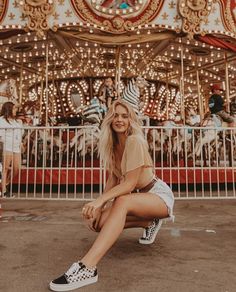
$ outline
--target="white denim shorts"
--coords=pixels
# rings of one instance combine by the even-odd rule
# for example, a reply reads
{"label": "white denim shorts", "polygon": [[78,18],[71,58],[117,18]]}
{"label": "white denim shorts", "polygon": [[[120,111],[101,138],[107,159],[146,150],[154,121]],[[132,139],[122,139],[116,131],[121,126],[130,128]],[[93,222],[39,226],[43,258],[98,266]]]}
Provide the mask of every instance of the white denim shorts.
{"label": "white denim shorts", "polygon": [[173,209],[174,205],[174,195],[172,191],[168,185],[165,182],[158,178],[156,178],[157,180],[155,184],[148,192],[151,193],[158,195],[165,203],[167,206],[170,220],[174,221]]}

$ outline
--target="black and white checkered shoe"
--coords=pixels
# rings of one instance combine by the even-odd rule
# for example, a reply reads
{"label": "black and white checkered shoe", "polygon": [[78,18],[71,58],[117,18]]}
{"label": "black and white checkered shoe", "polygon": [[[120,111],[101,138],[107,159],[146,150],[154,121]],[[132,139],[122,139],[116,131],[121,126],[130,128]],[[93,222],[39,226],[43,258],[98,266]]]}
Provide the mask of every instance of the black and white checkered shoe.
{"label": "black and white checkered shoe", "polygon": [[80,262],[77,262],[73,264],[72,265],[66,273],[58,278],[50,282],[49,286],[52,291],[68,291],[80,288],[81,287],[97,282],[98,278],[97,271],[96,267],[92,268],[87,268],[84,264]]}
{"label": "black and white checkered shoe", "polygon": [[143,235],[140,239],[139,237],[139,243],[142,244],[152,244],[154,242],[158,232],[160,229],[162,224],[162,220],[160,219],[154,219],[150,225],[144,229]]}

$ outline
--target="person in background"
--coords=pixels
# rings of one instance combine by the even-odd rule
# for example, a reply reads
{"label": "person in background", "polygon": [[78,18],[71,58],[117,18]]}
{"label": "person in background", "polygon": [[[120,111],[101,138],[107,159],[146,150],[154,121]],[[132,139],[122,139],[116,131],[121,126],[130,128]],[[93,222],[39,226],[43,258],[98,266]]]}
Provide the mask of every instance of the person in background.
{"label": "person in background", "polygon": [[98,278],[96,265],[103,257],[116,241],[124,228],[133,228],[138,227],[145,228],[145,232],[139,240],[139,244],[148,244],[153,243],[160,228],[160,224],[162,218],[173,218],[174,195],[168,185],[160,179],[155,176],[153,163],[148,150],[148,145],[146,141],[138,118],[134,111],[125,101],[117,100],[111,106],[102,124],[99,143],[99,152],[101,160],[106,167],[109,173],[108,181],[102,195],[95,200],[86,204],[82,210],[82,215],[88,222],[90,229],[99,233],[94,243],[87,253],[77,262],[72,265],[64,275],[50,282],[50,289],[54,291],[67,291],[75,289],[97,282]]}
{"label": "person in background", "polygon": [[101,102],[106,104],[107,109],[109,109],[111,105],[117,97],[117,93],[114,85],[113,82],[112,77],[111,79],[110,77],[105,79],[104,86],[102,90],[102,94],[100,95],[99,99]]}
{"label": "person in background", "polygon": [[230,127],[233,127],[234,125],[234,119],[230,114],[225,111],[225,107],[223,97],[221,96],[221,92],[224,90],[217,84],[213,84],[212,88],[211,86],[212,94],[211,96],[210,96],[208,104],[211,114],[215,114],[221,117],[223,121],[227,122]]}
{"label": "person in background", "polygon": [[[2,106],[0,118],[0,136],[3,143],[3,159],[2,180],[1,184],[2,188],[2,197],[10,197],[10,192],[7,188],[10,183],[11,179],[18,174],[21,163],[21,154],[22,130],[22,121],[16,118],[17,109],[17,105],[12,102],[5,102]],[[13,175],[11,178],[11,173]],[[12,169],[10,168],[12,165]]]}

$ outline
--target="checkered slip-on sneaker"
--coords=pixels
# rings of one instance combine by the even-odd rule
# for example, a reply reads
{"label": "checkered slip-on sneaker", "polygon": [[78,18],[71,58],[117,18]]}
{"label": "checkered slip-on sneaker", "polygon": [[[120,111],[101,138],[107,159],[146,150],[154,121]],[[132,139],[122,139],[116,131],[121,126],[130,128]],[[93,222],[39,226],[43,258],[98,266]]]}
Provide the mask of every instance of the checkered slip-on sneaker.
{"label": "checkered slip-on sneaker", "polygon": [[80,288],[81,287],[97,282],[98,278],[97,271],[96,267],[92,268],[87,268],[84,264],[80,262],[75,262],[69,269],[65,274],[54,280],[50,282],[49,286],[52,291],[68,291]]}
{"label": "checkered slip-on sneaker", "polygon": [[162,224],[162,220],[160,219],[154,219],[152,223],[147,227],[144,230],[143,235],[140,239],[139,237],[139,243],[142,244],[152,244],[154,242],[158,232],[160,229]]}

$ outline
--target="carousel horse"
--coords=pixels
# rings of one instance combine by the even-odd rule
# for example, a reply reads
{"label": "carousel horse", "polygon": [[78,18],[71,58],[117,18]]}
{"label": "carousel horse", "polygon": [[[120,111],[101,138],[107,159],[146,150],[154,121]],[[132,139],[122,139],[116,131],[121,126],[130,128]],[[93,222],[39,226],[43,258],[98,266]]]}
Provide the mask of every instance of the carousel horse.
{"label": "carousel horse", "polygon": [[[138,76],[135,80],[134,77],[128,84],[125,88],[122,95],[122,99],[129,103],[135,111],[142,119],[143,116],[143,120],[149,118],[140,114],[141,101],[140,100],[140,90],[144,88],[145,86],[149,86],[149,83],[143,78]],[[85,106],[81,106],[77,108],[76,112],[80,114],[80,115],[84,121],[89,123],[90,124],[95,124],[100,125],[102,121],[107,110],[106,106],[100,102],[98,98],[94,97],[91,101],[89,105]]]}
{"label": "carousel horse", "polygon": [[[98,150],[97,148],[99,137],[100,129],[97,127],[92,127],[94,128],[89,127],[85,127],[76,131],[75,136],[71,139],[70,144],[70,149],[75,149],[77,152],[79,157],[84,157],[87,155],[96,155]],[[73,150],[71,158],[71,166],[73,163],[73,161],[75,154]]]}
{"label": "carousel horse", "polygon": [[18,96],[17,92],[16,81],[13,79],[7,79],[9,80],[5,80],[1,82],[0,83],[0,105],[8,101],[10,101],[14,103],[18,103]]}
{"label": "carousel horse", "polygon": [[[167,162],[173,166],[177,165],[180,160],[186,161],[185,157],[187,157],[192,153],[193,143],[193,135],[196,131],[193,132],[192,126],[188,125],[189,124],[184,125],[182,121],[177,122],[173,120],[163,120],[165,121],[158,122],[154,128],[148,130],[147,137],[148,142],[151,153],[155,152],[155,156],[159,157],[160,155],[164,155]],[[193,121],[198,121],[198,118],[194,118]]]}
{"label": "carousel horse", "polygon": [[122,99],[129,103],[133,108],[135,111],[135,112],[139,114],[141,108],[140,95],[140,90],[146,87],[146,86],[150,86],[150,85],[143,77],[139,76],[136,79],[134,78],[131,79],[128,84],[125,88],[122,95]]}
{"label": "carousel horse", "polygon": [[201,121],[200,119],[200,115],[197,114],[194,109],[190,108],[187,108],[185,111],[185,120],[186,124],[193,127],[200,126]]}
{"label": "carousel horse", "polygon": [[25,123],[35,126],[39,125],[40,123],[40,105],[38,100],[32,101],[33,100],[29,100],[25,102],[24,102],[21,107],[21,111],[20,113],[25,120]]}
{"label": "carousel horse", "polygon": [[80,114],[80,116],[85,123],[92,124],[100,125],[103,119],[105,112],[106,114],[107,109],[105,105],[100,103],[99,99],[97,97],[93,97],[95,98],[91,99],[90,104],[86,106],[81,106],[77,108],[76,112]]}
{"label": "carousel horse", "polygon": [[[76,148],[79,155],[84,155],[89,154],[89,149],[93,148],[92,143],[95,147],[97,142],[99,130],[105,114],[107,110],[105,104],[100,103],[98,98],[94,97],[88,106],[81,106],[76,110],[80,115],[84,122],[83,125],[93,125],[95,130],[93,131],[88,126],[88,129],[82,129],[78,131],[70,142],[70,149]],[[122,98],[132,106],[142,120],[148,120],[146,125],[149,125],[149,118],[145,116],[140,115],[139,111],[140,99],[140,89],[150,84],[142,77],[137,77],[136,79],[132,79],[127,86],[124,91]],[[92,151],[96,151],[96,147]]]}
{"label": "carousel horse", "polygon": [[89,125],[76,131],[74,137],[70,141],[70,152],[72,152],[71,160],[71,164],[73,164],[73,160],[76,155],[75,154],[74,150],[76,150],[79,157],[91,154],[91,152],[96,154],[97,150],[96,146],[98,141],[98,135],[100,130],[100,126],[102,122],[107,109],[105,105],[101,103],[97,97],[95,97],[91,100],[89,105],[83,106],[78,107],[76,111],[80,114],[80,118],[82,119],[84,126]]}
{"label": "carousel horse", "polygon": [[40,105],[38,100],[33,101],[29,100],[24,102],[21,108],[20,117],[25,125],[30,126],[37,126],[37,128],[29,127],[25,136],[23,140],[23,146],[24,152],[29,152],[30,158],[30,164],[35,163],[35,160],[40,163],[44,162],[43,161],[43,155],[45,155],[45,159],[46,163],[51,163],[51,161],[55,164],[60,163],[62,157],[64,153],[66,146],[63,142],[60,131],[51,127],[56,125],[56,118],[50,113],[47,118],[47,123],[50,127],[42,128],[38,126],[46,126],[46,119],[45,114],[41,116],[40,111]]}
{"label": "carousel horse", "polygon": [[[232,138],[233,145],[235,145],[236,137],[236,131],[227,129],[228,127],[228,123],[223,121],[221,117],[215,114],[207,113],[204,118],[201,124],[201,127],[205,127],[208,129],[202,129],[202,130],[196,142],[194,152],[193,154],[197,157],[199,157],[203,148],[203,155],[206,157],[208,153],[208,159],[212,161],[216,160],[217,152],[219,153],[218,157],[219,157],[222,149],[221,149],[224,144],[224,140],[227,138],[229,141]],[[229,142],[230,146],[231,148],[231,144]],[[235,120],[236,122],[236,117]],[[205,163],[206,165],[206,160]]]}
{"label": "carousel horse", "polygon": [[130,104],[136,113],[142,121],[145,121],[145,125],[148,126],[149,126],[150,122],[149,121],[149,117],[140,113],[140,111],[143,105],[143,103],[140,99],[140,90],[145,89],[143,88],[148,87],[150,86],[149,82],[144,79],[143,77],[139,76],[136,79],[134,78],[131,79],[128,84],[125,88],[124,90],[121,98],[125,101]]}
{"label": "carousel horse", "polygon": [[62,139],[62,135],[58,129],[51,128],[29,127],[25,132],[22,142],[22,150],[23,148],[22,154],[29,155],[29,164],[32,165],[37,164],[42,165],[43,160],[46,166],[52,163],[52,165],[61,165],[62,158],[64,153],[66,149],[66,145]]}
{"label": "carousel horse", "polygon": [[167,162],[172,164],[174,167],[176,160],[175,162],[175,157],[177,157],[183,149],[183,144],[185,141],[186,136],[185,133],[185,129],[181,127],[182,125],[178,124],[174,121],[170,120],[166,120],[159,123],[157,128],[153,128],[148,131],[147,135],[147,139],[149,146],[150,151],[156,153],[156,156],[161,156],[159,155],[165,154],[166,158],[165,158]]}

